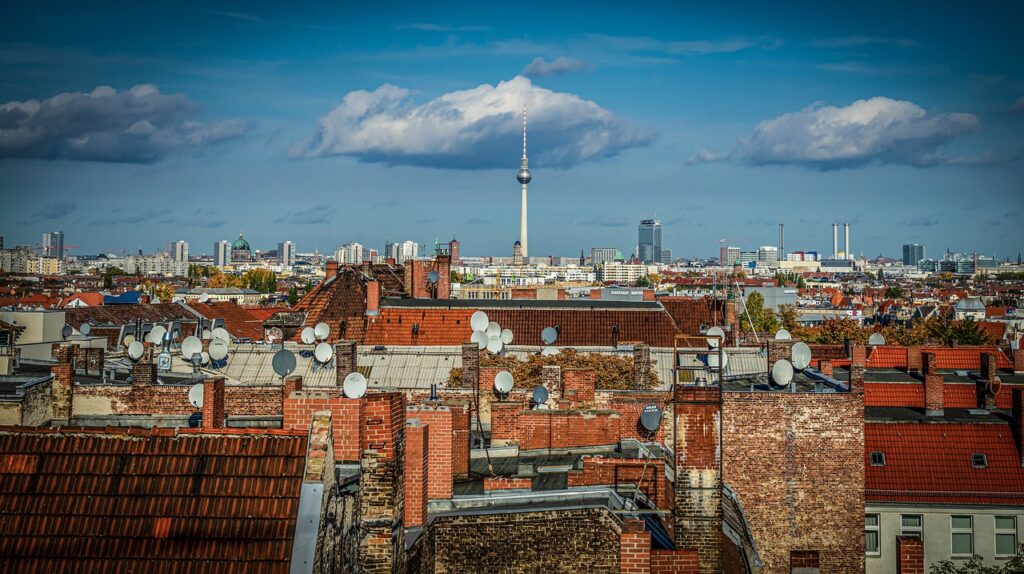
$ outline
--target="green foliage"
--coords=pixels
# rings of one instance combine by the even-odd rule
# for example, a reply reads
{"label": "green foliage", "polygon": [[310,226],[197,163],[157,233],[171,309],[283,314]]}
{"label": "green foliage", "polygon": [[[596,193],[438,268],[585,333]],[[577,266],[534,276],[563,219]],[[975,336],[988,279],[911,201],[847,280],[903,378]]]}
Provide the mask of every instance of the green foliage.
{"label": "green foliage", "polygon": [[294,307],[299,300],[298,290],[296,286],[292,285],[289,290],[288,299],[287,299],[289,307]]}
{"label": "green foliage", "polygon": [[903,299],[905,296],[905,292],[903,288],[897,285],[887,286],[885,293],[885,297],[891,299]]}
{"label": "green foliage", "polygon": [[635,281],[634,286],[639,287],[648,287],[652,284],[648,276],[645,275],[640,277]]}
{"label": "green foliage", "polygon": [[818,327],[814,329],[808,329],[801,333],[802,338],[806,343],[842,345],[848,337],[854,343],[865,344],[871,332],[862,328],[856,320],[843,318],[827,319]]}
{"label": "green foliage", "polygon": [[277,285],[276,273],[265,269],[251,269],[242,276],[242,282],[245,287],[263,293],[271,293],[276,291]]}
{"label": "green foliage", "polygon": [[465,282],[465,275],[457,271],[451,271],[450,275],[450,279],[451,283],[461,283]]}
{"label": "green foliage", "polygon": [[111,266],[106,268],[103,273],[103,284],[104,288],[108,289],[113,287],[113,277],[125,275],[125,272],[121,269],[115,266]]}
{"label": "green foliage", "polygon": [[972,317],[961,321],[953,321],[946,317],[930,319],[927,323],[927,327],[930,337],[946,345],[951,345],[955,342],[960,345],[984,345],[993,343],[989,336]]}
{"label": "green foliage", "polygon": [[930,570],[930,574],[1014,574],[1024,571],[1024,545],[1021,545],[1014,556],[997,565],[989,566],[985,565],[981,556],[976,555],[965,562],[961,561],[955,562],[947,560],[933,564]]}
{"label": "green foliage", "polygon": [[779,322],[775,315],[771,310],[764,307],[764,299],[760,292],[753,292],[745,299],[745,309],[740,318],[741,329],[750,330],[752,324],[755,332],[773,333],[779,329]]}

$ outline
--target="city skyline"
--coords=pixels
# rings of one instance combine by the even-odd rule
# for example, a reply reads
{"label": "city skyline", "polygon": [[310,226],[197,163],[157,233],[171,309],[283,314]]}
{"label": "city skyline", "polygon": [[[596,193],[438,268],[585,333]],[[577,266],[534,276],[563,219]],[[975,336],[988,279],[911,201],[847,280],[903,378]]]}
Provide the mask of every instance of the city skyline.
{"label": "city skyline", "polygon": [[[625,19],[609,4],[563,19],[548,6],[527,3],[514,9],[460,10],[452,6],[334,7],[315,12],[289,12],[270,4],[236,12],[211,10],[199,4],[168,12],[144,5],[119,10],[60,5],[14,9],[4,24],[0,95],[12,127],[0,129],[0,170],[6,204],[0,223],[8,245],[36,243],[44,232],[60,229],[83,253],[152,250],[183,236],[202,252],[241,229],[254,244],[271,247],[287,237],[303,249],[329,253],[350,240],[379,248],[387,236],[425,243],[457,236],[471,254],[511,255],[517,231],[521,106],[529,106],[533,183],[531,255],[572,255],[599,245],[633,251],[636,224],[657,211],[664,224],[663,245],[678,257],[714,257],[720,240],[747,248],[776,243],[776,225],[786,222],[788,250],[830,251],[829,224],[851,222],[855,255],[899,257],[903,243],[925,243],[931,252],[975,251],[1013,258],[1024,243],[1021,142],[1024,125],[1024,70],[1015,57],[1023,41],[1011,30],[1021,8],[1008,2],[985,11],[946,9],[924,17],[915,7],[871,5],[838,19],[834,8],[820,8],[795,19],[748,5],[744,21],[712,8],[641,6]],[[116,44],[88,32],[100,23],[125,27]],[[820,145],[819,136],[839,137],[843,151]],[[399,125],[407,131],[401,142],[383,135]],[[166,31],[165,21],[189,30],[184,36]],[[515,26],[521,17],[533,23],[527,31]],[[958,22],[952,30],[931,19]]]}

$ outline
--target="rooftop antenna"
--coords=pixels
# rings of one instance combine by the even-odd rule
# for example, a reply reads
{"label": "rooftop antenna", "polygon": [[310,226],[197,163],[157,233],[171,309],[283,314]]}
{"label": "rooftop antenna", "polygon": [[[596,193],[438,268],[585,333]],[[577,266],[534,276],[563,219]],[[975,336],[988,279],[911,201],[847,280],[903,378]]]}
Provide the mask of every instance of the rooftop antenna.
{"label": "rooftop antenna", "polygon": [[558,336],[558,330],[554,327],[549,326],[543,329],[541,333],[541,338],[543,342],[547,345],[551,345],[557,340]]}
{"label": "rooftop antenna", "polygon": [[495,375],[494,387],[500,398],[504,400],[512,389],[514,385],[514,379],[512,374],[508,370],[503,370]]}
{"label": "rooftop antenna", "polygon": [[812,357],[812,352],[809,346],[801,341],[794,344],[791,350],[792,365],[797,370],[803,370],[809,367]]}
{"label": "rooftop antenna", "polygon": [[69,324],[65,324],[62,329],[62,338],[66,340],[67,339],[72,336],[73,332],[73,328]]}
{"label": "rooftop antenna", "polygon": [[353,372],[346,376],[343,382],[343,391],[346,397],[353,399],[358,399],[365,395],[367,387],[367,380],[365,376],[358,372]]}
{"label": "rooftop antenna", "polygon": [[322,342],[317,344],[314,350],[314,358],[319,365],[326,366],[333,356],[333,349],[329,343]]}
{"label": "rooftop antenna", "polygon": [[486,313],[482,311],[475,311],[471,317],[471,326],[474,331],[486,331],[490,323],[489,319]]}
{"label": "rooftop antenna", "polygon": [[778,386],[783,387],[788,386],[792,380],[794,375],[793,365],[787,360],[783,359],[775,362],[771,370],[771,378]]}
{"label": "rooftop antenna", "polygon": [[221,366],[221,362],[226,360],[228,353],[228,343],[222,339],[218,338],[214,338],[209,345],[209,354],[214,367]]}
{"label": "rooftop antenna", "polygon": [[657,432],[660,426],[662,420],[663,414],[662,410],[656,404],[650,403],[644,406],[640,416],[640,424],[647,432],[653,434]]}
{"label": "rooftop antenna", "polygon": [[84,336],[86,336],[90,334],[91,330],[91,324],[89,323],[83,323],[79,328],[80,333]]}
{"label": "rooftop antenna", "polygon": [[314,343],[316,339],[315,330],[310,327],[306,327],[301,331],[300,338],[303,344],[310,344]]}
{"label": "rooftop antenna", "polygon": [[790,332],[783,328],[777,331],[774,336],[774,339],[778,341],[785,341],[792,340],[792,336]]}
{"label": "rooftop antenna", "polygon": [[[132,340],[128,345],[128,355],[132,362],[138,362],[142,357],[144,353],[144,347],[142,343],[138,341]],[[130,335],[125,338],[127,340]]]}
{"label": "rooftop antenna", "polygon": [[328,324],[323,322],[319,322],[313,329],[316,339],[323,341],[327,339],[330,333],[330,328]]}
{"label": "rooftop antenna", "polygon": [[272,366],[276,374],[282,378],[282,380],[295,371],[297,362],[294,353],[286,349],[282,349],[276,352],[272,360]]}
{"label": "rooftop antenna", "polygon": [[537,409],[544,408],[549,397],[549,393],[546,387],[539,385],[533,389],[531,399],[533,409]]}
{"label": "rooftop antenna", "polygon": [[204,386],[200,383],[191,386],[188,395],[189,402],[197,409],[202,409],[203,405],[204,391]]}
{"label": "rooftop antenna", "polygon": [[876,332],[869,337],[867,342],[869,346],[876,346],[885,345],[886,341],[884,335]]}
{"label": "rooftop antenna", "polygon": [[705,335],[707,338],[707,344],[712,349],[718,348],[725,339],[725,332],[720,326],[713,326],[706,331]]}

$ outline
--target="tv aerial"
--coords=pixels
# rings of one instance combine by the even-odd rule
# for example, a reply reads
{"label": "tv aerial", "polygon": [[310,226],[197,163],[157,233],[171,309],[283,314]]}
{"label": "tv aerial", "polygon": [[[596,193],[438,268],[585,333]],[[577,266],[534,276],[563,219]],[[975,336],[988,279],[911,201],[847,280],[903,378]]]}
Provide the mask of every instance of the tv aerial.
{"label": "tv aerial", "polygon": [[134,335],[130,334],[128,334],[123,338],[122,342],[125,347],[129,347],[134,343],[136,342],[136,339]]}
{"label": "tv aerial", "polygon": [[330,333],[330,328],[328,324],[323,322],[319,322],[313,329],[315,336],[317,340],[323,341],[327,339]]}
{"label": "tv aerial", "polygon": [[774,339],[778,341],[787,340],[792,340],[792,336],[790,332],[784,328],[779,330],[774,334]]}
{"label": "tv aerial", "polygon": [[209,354],[212,361],[217,365],[226,359],[228,354],[228,345],[224,340],[215,338],[209,345]]}
{"label": "tv aerial", "polygon": [[501,331],[501,327],[497,322],[491,321],[485,330],[489,338],[500,336]]}
{"label": "tv aerial", "polygon": [[802,371],[810,365],[812,354],[810,347],[805,343],[801,341],[794,344],[791,350],[792,365],[794,369]]}
{"label": "tv aerial", "polygon": [[500,338],[500,335],[496,335],[492,336],[489,336],[486,345],[486,350],[492,353],[497,354],[501,352],[503,348],[503,344]]}
{"label": "tv aerial", "polygon": [[558,348],[551,346],[546,346],[542,348],[541,353],[542,356],[553,356],[558,354],[559,352]]}
{"label": "tv aerial", "polygon": [[197,409],[202,409],[204,396],[204,385],[200,383],[191,386],[188,395],[189,402]]}
{"label": "tv aerial", "polygon": [[506,370],[502,370],[495,376],[494,387],[499,396],[503,398],[507,396],[514,386],[514,379],[512,374]]}
{"label": "tv aerial", "polygon": [[885,345],[886,340],[884,336],[880,333],[875,332],[868,339],[867,343],[871,346],[876,346]]}
{"label": "tv aerial", "polygon": [[662,410],[656,404],[650,403],[644,406],[641,412],[640,419],[641,426],[649,433],[656,433],[660,426],[662,420],[663,414]]}
{"label": "tv aerial", "polygon": [[547,327],[542,330],[541,334],[541,338],[543,342],[547,345],[552,345],[557,339],[559,334],[557,329],[554,327]]}
{"label": "tv aerial", "polygon": [[272,361],[272,366],[275,373],[283,379],[295,371],[297,363],[294,353],[286,349],[281,349],[274,354]]}
{"label": "tv aerial", "polygon": [[[707,330],[705,334],[708,338],[707,341],[708,346],[713,349],[719,347],[720,343],[725,341],[725,332],[721,327],[713,326]],[[721,339],[715,338],[720,337]]]}
{"label": "tv aerial", "polygon": [[316,339],[315,330],[310,327],[306,327],[301,331],[300,338],[303,344],[313,344]]}
{"label": "tv aerial", "polygon": [[353,372],[346,376],[343,382],[343,392],[347,398],[358,399],[365,395],[367,388],[367,380],[365,376],[358,372]]}
{"label": "tv aerial", "polygon": [[475,311],[471,317],[470,325],[474,331],[486,331],[490,323],[489,319],[486,313],[482,311]]}
{"label": "tv aerial", "polygon": [[794,369],[792,364],[788,360],[782,359],[774,363],[771,370],[771,378],[776,385],[783,387],[789,385],[793,378],[794,374]]}
{"label": "tv aerial", "polygon": [[205,340],[211,340],[213,337],[212,332],[208,329],[203,329],[201,335],[202,339]]}
{"label": "tv aerial", "polygon": [[432,285],[436,284],[439,281],[440,275],[437,270],[433,270],[428,273],[427,278],[428,283]]}

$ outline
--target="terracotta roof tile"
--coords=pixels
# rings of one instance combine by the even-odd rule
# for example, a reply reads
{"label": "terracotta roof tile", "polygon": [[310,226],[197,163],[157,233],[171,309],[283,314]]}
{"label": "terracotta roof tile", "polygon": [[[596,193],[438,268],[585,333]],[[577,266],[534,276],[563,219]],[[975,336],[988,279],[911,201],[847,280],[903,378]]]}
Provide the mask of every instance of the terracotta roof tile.
{"label": "terracotta roof tile", "polygon": [[[981,356],[982,351],[992,352],[997,355],[997,369],[1013,369],[1013,362],[997,347],[923,347],[921,352],[931,352],[936,354],[936,368],[942,370],[961,370],[976,371],[980,370]],[[907,347],[887,345],[874,348],[868,356],[867,363],[869,367],[878,368],[887,368],[906,369],[908,361]]]}
{"label": "terracotta roof tile", "polygon": [[263,320],[248,309],[229,301],[204,303],[193,301],[188,306],[207,319],[223,319],[226,329],[233,337],[248,339],[255,341],[262,341],[264,337]]}

